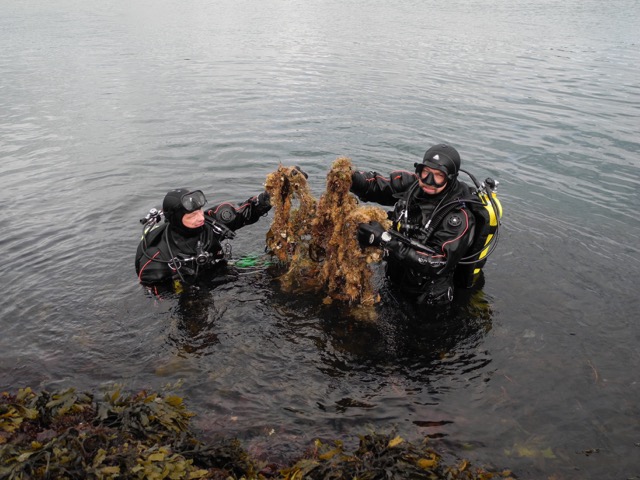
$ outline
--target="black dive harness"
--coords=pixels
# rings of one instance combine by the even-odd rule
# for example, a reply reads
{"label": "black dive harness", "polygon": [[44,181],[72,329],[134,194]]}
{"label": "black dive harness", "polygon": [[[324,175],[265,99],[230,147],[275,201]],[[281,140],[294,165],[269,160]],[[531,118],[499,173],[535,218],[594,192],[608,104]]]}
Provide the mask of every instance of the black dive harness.
{"label": "black dive harness", "polygon": [[[407,192],[399,202],[394,210],[395,218],[392,225],[392,230],[388,230],[389,239],[394,238],[418,250],[431,254],[437,253],[428,243],[437,228],[450,212],[460,210],[468,205],[471,210],[486,208],[490,204],[496,216],[495,232],[489,241],[478,250],[462,258],[458,263],[464,265],[484,262],[497,246],[501,208],[495,198],[495,192],[498,182],[489,177],[481,184],[469,171],[459,169],[469,176],[475,185],[475,189],[469,197],[455,199],[447,201],[448,193],[443,197],[431,213],[427,221],[424,225],[409,222],[409,213],[412,201],[418,193],[419,181],[411,185]],[[407,235],[419,235],[422,241],[420,242]],[[480,255],[485,251],[486,255]]]}
{"label": "black dive harness", "polygon": [[172,245],[177,246],[171,233],[171,225],[167,224],[162,235],[168,251],[169,261],[150,256],[147,252],[148,247],[147,236],[157,225],[162,218],[163,212],[154,208],[140,221],[144,225],[142,238],[143,246],[143,255],[148,259],[155,262],[166,263],[172,271],[178,274],[183,283],[188,283],[182,273],[197,277],[200,268],[210,264],[214,264],[231,257],[231,246],[228,242],[223,245],[224,257],[218,257],[209,251],[216,235],[220,240],[233,239],[236,234],[232,230],[210,218],[205,217],[205,224],[210,227],[203,230],[196,244],[196,254],[191,256],[178,256],[173,253]]}

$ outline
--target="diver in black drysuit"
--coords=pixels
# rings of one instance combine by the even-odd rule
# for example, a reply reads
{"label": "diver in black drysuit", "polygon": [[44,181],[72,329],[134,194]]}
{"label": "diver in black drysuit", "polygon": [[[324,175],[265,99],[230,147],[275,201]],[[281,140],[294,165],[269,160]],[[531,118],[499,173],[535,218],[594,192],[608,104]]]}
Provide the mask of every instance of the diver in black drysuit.
{"label": "diver in black drysuit", "polygon": [[183,188],[169,191],[163,200],[164,223],[156,223],[160,218],[157,213],[145,226],[142,238],[136,253],[135,266],[139,281],[144,284],[156,284],[172,279],[177,279],[188,283],[193,281],[201,272],[218,268],[226,263],[221,242],[226,239],[233,238],[237,229],[254,223],[271,209],[267,192],[250,198],[238,207],[226,202],[202,211],[202,207],[206,204],[206,199],[202,191]]}
{"label": "diver in black drysuit", "polygon": [[379,245],[385,250],[386,274],[398,291],[408,295],[417,303],[435,305],[445,304],[453,301],[454,283],[454,273],[459,261],[465,256],[474,239],[475,217],[464,200],[471,197],[471,188],[459,180],[460,156],[456,149],[448,145],[441,144],[431,147],[424,155],[423,162],[415,164],[415,173],[404,171],[393,171],[387,179],[375,172],[353,171],[351,191],[363,201],[371,201],[387,206],[395,205],[389,216],[393,223],[392,229],[387,233],[378,221],[359,225],[358,240],[362,246]]}

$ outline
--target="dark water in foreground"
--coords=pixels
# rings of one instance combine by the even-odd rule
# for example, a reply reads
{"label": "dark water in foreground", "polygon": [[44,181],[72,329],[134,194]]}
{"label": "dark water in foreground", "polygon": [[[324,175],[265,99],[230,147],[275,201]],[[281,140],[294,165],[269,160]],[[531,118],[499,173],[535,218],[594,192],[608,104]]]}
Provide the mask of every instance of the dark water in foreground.
{"label": "dark water in foreground", "polygon": [[[132,390],[177,383],[203,430],[238,435],[252,452],[281,458],[304,449],[315,437],[349,437],[373,428],[416,439],[428,436],[462,457],[512,469],[523,478],[640,478],[639,302],[635,284],[640,272],[638,208],[640,89],[638,85],[640,5],[631,0],[606,3],[590,1],[372,1],[172,2],[3,1],[0,5],[0,198],[3,301],[0,305],[0,388],[97,388],[117,382]],[[465,166],[481,177],[497,177],[505,212],[501,244],[488,263],[484,288],[459,297],[451,313],[428,319],[384,293],[377,323],[358,322],[316,296],[284,294],[266,271],[247,271],[234,282],[186,295],[154,298],[136,283],[132,259],[140,232],[138,219],[172,187],[187,185],[203,188],[212,201],[242,200],[260,191],[264,177],[281,163],[302,165],[318,195],[331,162],[339,155],[349,156],[357,166],[386,170],[411,166],[430,144],[446,140],[459,148]],[[262,251],[268,220],[240,231],[234,246],[235,257]]]}

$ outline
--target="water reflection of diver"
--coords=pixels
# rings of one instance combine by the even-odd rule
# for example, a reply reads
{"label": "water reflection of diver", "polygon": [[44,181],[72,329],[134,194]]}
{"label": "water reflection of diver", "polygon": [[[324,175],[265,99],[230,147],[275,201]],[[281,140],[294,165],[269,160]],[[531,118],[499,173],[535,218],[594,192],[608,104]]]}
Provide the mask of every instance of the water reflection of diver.
{"label": "water reflection of diver", "polygon": [[446,309],[433,307],[429,322],[420,321],[424,318],[424,305],[406,302],[397,303],[395,295],[390,298],[388,289],[381,292],[380,314],[377,322],[344,322],[340,315],[323,315],[322,326],[332,344],[332,349],[324,348],[321,354],[324,359],[323,371],[335,377],[350,373],[344,370],[360,367],[369,373],[373,370],[400,372],[407,377],[427,383],[433,379],[435,374],[447,373],[456,375],[483,367],[489,360],[488,353],[478,347],[492,327],[492,310],[490,302],[478,283],[469,289],[462,289]]}
{"label": "water reflection of diver", "polygon": [[188,286],[185,290],[178,295],[177,304],[174,311],[175,331],[169,333],[169,341],[174,344],[180,352],[192,355],[204,354],[213,346],[220,342],[214,329],[217,320],[223,315],[216,306],[210,286]]}
{"label": "water reflection of diver", "polygon": [[[475,285],[468,289],[459,289],[455,298],[446,309],[434,308],[429,322],[415,320],[424,317],[424,312],[420,305],[404,303],[402,313],[404,320],[399,320],[394,341],[399,363],[407,376],[420,381],[432,381],[440,375],[464,376],[484,368],[491,360],[490,351],[479,347],[492,327],[492,309],[490,301],[481,288],[482,281],[478,281]],[[393,310],[401,310],[388,304]]]}
{"label": "water reflection of diver", "polygon": [[[440,144],[427,149],[422,163],[415,163],[415,172],[395,171],[387,178],[375,172],[353,171],[351,191],[363,201],[371,201],[395,208],[388,214],[394,225],[388,232],[377,221],[359,225],[358,240],[362,246],[381,246],[385,251],[387,277],[406,294],[420,304],[442,305],[453,301],[454,285],[467,288],[472,286],[486,260],[496,243],[501,209],[495,190],[496,182],[489,178],[482,185],[471,174],[460,168],[460,155],[456,149],[448,145]],[[474,183],[475,190],[457,178],[460,171],[467,173]]]}
{"label": "water reflection of diver", "polygon": [[[172,279],[180,280],[184,283],[192,283],[202,271],[216,270],[226,263],[222,244],[223,240],[235,237],[235,230],[254,223],[271,209],[267,192],[250,198],[238,207],[225,202],[203,211],[202,207],[206,204],[206,198],[200,190],[193,191],[183,188],[169,191],[164,199],[162,212],[152,209],[145,219],[140,220],[144,223],[143,233],[136,255],[135,266],[140,282],[144,284],[153,284]],[[160,223],[163,213],[166,222]]]}

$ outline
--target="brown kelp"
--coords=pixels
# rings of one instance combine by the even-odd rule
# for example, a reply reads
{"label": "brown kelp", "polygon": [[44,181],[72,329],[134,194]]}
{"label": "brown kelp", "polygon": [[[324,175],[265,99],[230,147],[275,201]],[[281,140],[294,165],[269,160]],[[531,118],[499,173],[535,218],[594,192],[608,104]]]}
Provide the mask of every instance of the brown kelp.
{"label": "brown kelp", "polygon": [[187,410],[181,398],[170,394],[148,393],[127,394],[115,389],[98,397],[71,389],[51,393],[44,391],[37,393],[26,387],[15,394],[0,392],[0,479],[257,479],[276,478],[286,480],[317,479],[375,479],[392,478],[485,480],[495,478],[511,478],[510,471],[494,472],[473,466],[465,460],[454,459],[447,461],[425,442],[417,445],[394,435],[372,433],[360,437],[359,447],[353,452],[346,451],[341,441],[323,442],[317,440],[298,460],[282,465],[251,459],[236,439],[222,439],[205,443],[197,439],[190,425],[192,413]]}
{"label": "brown kelp", "polygon": [[122,395],[118,389],[99,398],[70,389],[52,393],[45,391],[37,393],[26,387],[14,395],[5,392],[0,395],[0,479],[82,479],[86,478],[109,479],[163,479],[240,477],[252,473],[251,464],[237,441],[224,441],[214,445],[205,445],[197,440],[189,430],[189,420],[192,416],[179,396],[142,392],[132,395]]}
{"label": "brown kelp", "polygon": [[362,207],[350,192],[352,164],[349,158],[341,157],[335,160],[327,176],[326,189],[318,202],[311,194],[305,177],[294,167],[281,166],[267,177],[266,188],[270,194],[274,208],[274,219],[266,240],[268,248],[287,269],[281,277],[282,285],[288,289],[300,288],[304,289],[323,290],[326,294],[325,302],[339,300],[360,308],[360,312],[372,312],[366,308],[371,307],[380,299],[372,286],[372,272],[369,264],[381,261],[381,250],[374,247],[360,248],[357,241],[357,229],[360,222],[378,221],[388,228],[389,222],[385,211],[377,207]]}
{"label": "brown kelp", "polygon": [[315,216],[316,200],[311,193],[305,176],[295,167],[285,167],[280,165],[277,170],[267,176],[265,187],[270,196],[270,201],[273,208],[274,217],[266,238],[267,247],[281,265],[286,266],[287,270],[280,278],[284,287],[288,289],[294,285],[299,286],[310,286],[316,288],[315,280],[320,266],[308,257],[311,235],[312,223]]}
{"label": "brown kelp", "polygon": [[495,478],[514,478],[509,470],[499,471],[489,471],[472,465],[466,460],[454,460],[452,465],[445,462],[442,456],[424,442],[419,445],[406,441],[401,437],[387,434],[373,433],[359,436],[359,447],[353,452],[345,451],[343,442],[337,440],[326,444],[316,439],[314,448],[308,458],[299,461],[292,466],[281,470],[282,479],[289,480],[310,479],[308,480],[345,479],[371,480],[382,479],[408,479],[487,480]]}

